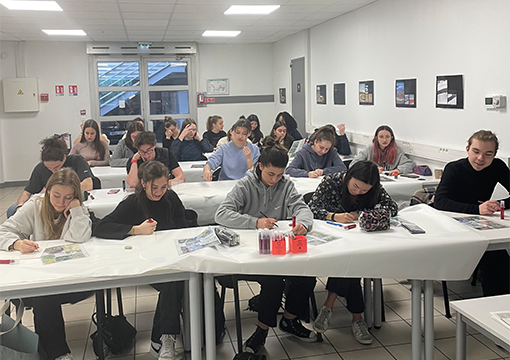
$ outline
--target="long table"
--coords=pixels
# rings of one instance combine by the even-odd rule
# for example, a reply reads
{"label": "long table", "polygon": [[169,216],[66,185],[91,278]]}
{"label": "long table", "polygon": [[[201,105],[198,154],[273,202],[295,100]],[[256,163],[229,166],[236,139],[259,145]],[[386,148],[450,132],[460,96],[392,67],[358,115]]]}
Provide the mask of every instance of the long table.
{"label": "long table", "polygon": [[[237,182],[237,180],[225,180],[225,181],[182,183],[171,188],[177,193],[184,204],[185,208],[194,210],[198,216],[198,224],[202,225],[215,224],[214,216],[219,206]],[[400,177],[397,179],[391,179],[382,183],[384,187],[401,208],[403,204],[408,204],[413,193],[424,185],[432,185],[437,184],[438,180],[428,177],[421,180]],[[129,193],[121,191],[116,194],[108,194],[109,189],[93,190],[91,193],[95,199],[86,200],[85,205],[99,217],[103,217],[111,212],[121,200],[125,198]],[[295,185],[298,192],[303,195],[315,191],[323,177],[318,178],[289,178]]]}

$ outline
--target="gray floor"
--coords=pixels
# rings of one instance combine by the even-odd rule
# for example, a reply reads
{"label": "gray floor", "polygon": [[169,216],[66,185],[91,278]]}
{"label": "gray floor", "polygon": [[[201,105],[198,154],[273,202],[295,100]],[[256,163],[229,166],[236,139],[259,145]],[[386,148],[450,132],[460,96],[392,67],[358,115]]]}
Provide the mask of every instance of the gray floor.
{"label": "gray floor", "polygon": [[[267,355],[268,359],[285,359],[346,360],[367,359],[376,360],[411,359],[411,298],[410,285],[405,279],[383,279],[386,321],[381,328],[371,330],[374,340],[373,344],[369,346],[358,344],[352,335],[350,328],[350,315],[345,308],[343,299],[338,299],[334,311],[330,330],[326,332],[322,343],[302,343],[276,329],[271,330],[264,349],[261,353]],[[157,293],[149,285],[122,289],[124,309],[130,322],[137,327],[138,333],[135,346],[131,353],[115,359],[155,359],[148,354],[150,343],[150,331],[157,297]],[[95,359],[89,336],[95,329],[90,317],[94,311],[94,299],[90,298],[77,304],[64,306],[67,338],[75,359]],[[440,282],[435,285],[435,360],[455,359],[455,320],[444,318],[444,308]],[[468,328],[467,351],[469,360],[510,359],[510,353],[498,348],[489,340],[472,329]],[[227,290],[225,313],[227,320],[227,333],[222,343],[217,348],[217,360],[232,360],[235,354],[236,340],[235,334],[233,296],[231,291]],[[450,299],[455,300],[482,296],[480,286],[471,286],[469,281],[449,282]],[[14,187],[0,189],[0,223],[5,221],[7,208],[16,201],[23,188]],[[240,287],[241,309],[247,308],[248,299],[259,292],[259,284],[242,282]],[[248,311],[242,311],[243,337],[249,337],[255,328],[256,314]],[[324,286],[327,278],[322,278],[318,281],[315,291],[318,304],[322,304],[326,294]],[[27,311],[22,322],[31,329],[33,323],[31,311]]]}

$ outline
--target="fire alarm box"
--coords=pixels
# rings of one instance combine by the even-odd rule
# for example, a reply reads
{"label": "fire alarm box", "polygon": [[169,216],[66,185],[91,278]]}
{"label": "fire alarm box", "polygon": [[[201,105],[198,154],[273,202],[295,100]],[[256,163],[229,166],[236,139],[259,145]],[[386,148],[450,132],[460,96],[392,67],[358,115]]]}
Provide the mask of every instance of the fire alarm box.
{"label": "fire alarm box", "polygon": [[502,108],[506,107],[506,96],[500,95],[489,95],[485,97],[485,107],[488,108]]}
{"label": "fire alarm box", "polygon": [[39,103],[38,80],[37,78],[9,78],[3,80],[4,104],[4,112],[35,112],[39,111]]}
{"label": "fire alarm box", "polygon": [[201,93],[199,93],[198,96],[198,104],[204,104],[205,102],[205,94]]}
{"label": "fire alarm box", "polygon": [[48,102],[49,100],[49,94],[47,93],[41,93],[40,96],[40,101],[43,102]]}

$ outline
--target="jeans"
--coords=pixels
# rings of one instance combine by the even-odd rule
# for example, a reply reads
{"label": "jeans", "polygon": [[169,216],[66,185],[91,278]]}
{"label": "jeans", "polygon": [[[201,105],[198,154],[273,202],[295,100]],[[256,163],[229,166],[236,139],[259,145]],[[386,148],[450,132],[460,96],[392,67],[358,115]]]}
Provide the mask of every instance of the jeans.
{"label": "jeans", "polygon": [[176,335],[180,334],[180,318],[182,307],[182,302],[184,291],[184,281],[178,281],[174,282],[155,284],[150,285],[159,292],[158,300],[154,317],[151,338],[152,342],[160,343],[161,335],[165,334]]}
{"label": "jeans", "polygon": [[16,211],[17,203],[13,204],[7,209],[6,215],[7,219],[8,219],[13,216]]}

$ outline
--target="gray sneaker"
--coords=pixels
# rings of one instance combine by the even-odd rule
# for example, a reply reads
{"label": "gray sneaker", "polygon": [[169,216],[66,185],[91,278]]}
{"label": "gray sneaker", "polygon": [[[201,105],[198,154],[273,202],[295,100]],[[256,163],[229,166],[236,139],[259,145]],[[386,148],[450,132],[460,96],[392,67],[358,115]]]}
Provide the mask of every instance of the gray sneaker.
{"label": "gray sneaker", "polygon": [[73,355],[72,357],[71,353],[67,353],[67,354],[57,357],[55,360],[73,360]]}
{"label": "gray sneaker", "polygon": [[332,310],[325,306],[323,306],[314,322],[313,327],[314,330],[319,333],[323,333],[328,329],[329,325],[332,315]]}
{"label": "gray sneaker", "polygon": [[366,324],[363,319],[361,319],[352,323],[352,330],[353,334],[358,342],[365,345],[370,345],[373,341]]}

